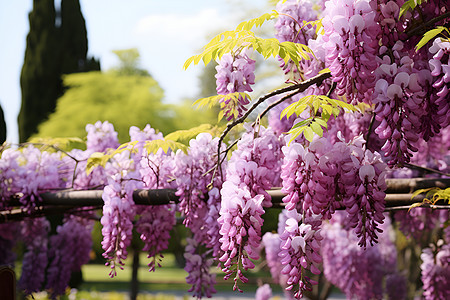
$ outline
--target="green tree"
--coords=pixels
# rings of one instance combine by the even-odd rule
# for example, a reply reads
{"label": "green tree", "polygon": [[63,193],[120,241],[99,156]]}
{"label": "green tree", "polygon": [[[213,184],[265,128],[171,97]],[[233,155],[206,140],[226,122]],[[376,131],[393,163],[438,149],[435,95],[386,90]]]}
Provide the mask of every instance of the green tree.
{"label": "green tree", "polygon": [[119,67],[113,70],[123,75],[133,75],[150,76],[148,71],[140,67],[140,54],[136,48],[129,49],[119,50],[114,50],[113,53],[116,54],[119,60]]}
{"label": "green tree", "polygon": [[86,136],[85,126],[89,123],[93,124],[98,120],[111,122],[114,126],[121,142],[129,141],[129,126],[135,126],[143,128],[147,123],[165,134],[181,129],[187,129],[205,123],[216,123],[216,117],[213,111],[193,111],[192,106],[192,101],[186,99],[180,105],[166,104],[162,102],[164,94],[162,89],[156,81],[150,76],[148,71],[141,68],[139,62],[139,52],[135,49],[128,49],[114,51],[119,60],[119,66],[107,72],[93,72],[64,75],[64,84],[67,89],[63,96],[58,101],[55,113],[51,114],[48,120],[40,125],[38,132],[33,137],[37,138],[60,137],[78,137],[82,138]]}
{"label": "green tree", "polygon": [[5,122],[3,110],[1,106],[0,107],[0,144],[2,144],[6,141],[7,131],[6,122]]}
{"label": "green tree", "polygon": [[[61,12],[56,12],[53,0],[33,0],[33,9],[29,15],[30,30],[27,39],[27,44],[21,76],[22,103],[18,118],[19,132],[19,138],[22,143],[37,131],[37,125],[46,120],[49,114],[55,110],[57,98],[63,94],[62,74],[101,69],[98,61],[86,57],[87,51],[87,42],[85,22],[80,9],[79,0],[61,0]],[[58,14],[61,18],[56,22]]]}
{"label": "green tree", "polygon": [[55,18],[56,14],[53,0],[33,0],[33,9],[29,16],[30,29],[27,40],[24,63],[21,74],[22,106],[18,117],[19,129],[19,137],[20,141],[25,141],[36,129],[37,125],[47,117],[48,113],[54,110],[56,104],[56,100],[60,94],[61,86],[59,59],[59,45],[57,39],[57,29],[55,26]]}
{"label": "green tree", "polygon": [[61,23],[60,32],[62,48],[61,53],[61,74],[68,74],[78,72],[84,72],[94,70],[100,70],[100,65],[98,61],[93,58],[87,58],[88,46],[87,32],[84,18],[81,11],[79,0],[61,0]]}

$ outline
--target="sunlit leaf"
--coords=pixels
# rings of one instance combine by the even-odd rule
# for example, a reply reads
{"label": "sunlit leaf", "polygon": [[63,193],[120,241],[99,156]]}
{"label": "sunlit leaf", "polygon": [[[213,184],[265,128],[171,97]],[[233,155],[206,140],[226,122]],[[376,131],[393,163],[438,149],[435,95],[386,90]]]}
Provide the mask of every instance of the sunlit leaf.
{"label": "sunlit leaf", "polygon": [[444,30],[446,29],[445,27],[441,26],[437,26],[437,28],[433,29],[430,30],[425,33],[422,38],[418,43],[415,48],[416,48],[416,52],[417,51],[425,45],[432,39],[434,38]]}

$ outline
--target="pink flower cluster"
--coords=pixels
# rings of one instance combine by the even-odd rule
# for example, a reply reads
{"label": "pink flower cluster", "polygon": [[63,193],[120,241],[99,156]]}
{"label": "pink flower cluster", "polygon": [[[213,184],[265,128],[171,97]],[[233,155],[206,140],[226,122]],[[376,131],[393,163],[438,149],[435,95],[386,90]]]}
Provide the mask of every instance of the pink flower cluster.
{"label": "pink flower cluster", "polygon": [[49,263],[47,271],[47,278],[46,289],[51,290],[51,296],[54,300],[60,295],[64,295],[69,282],[72,272],[80,270],[81,266],[87,263],[90,258],[90,253],[92,246],[92,238],[91,234],[93,226],[93,221],[88,220],[73,216],[71,216],[61,225],[57,227],[57,234],[50,237],[50,245],[48,253]]}
{"label": "pink flower cluster", "polygon": [[423,262],[421,266],[421,275],[424,293],[423,294],[424,298],[428,300],[435,299],[449,299],[450,295],[450,244],[446,243],[442,240],[439,240],[437,244],[432,246],[433,247],[423,249],[421,256]]}
{"label": "pink flower cluster", "polygon": [[261,217],[264,212],[263,206],[271,206],[271,199],[265,190],[269,188],[280,179],[273,175],[278,173],[280,168],[281,144],[279,140],[272,131],[261,126],[259,132],[249,131],[243,135],[228,164],[227,175],[221,191],[222,198],[219,222],[221,226],[220,233],[221,250],[225,253],[219,259],[223,264],[223,270],[226,274],[225,279],[229,278],[232,274],[236,273],[234,289],[237,289],[237,281],[247,282],[247,278],[241,273],[240,264],[245,270],[255,267],[251,259],[258,259],[261,236],[261,228],[263,221]]}
{"label": "pink flower cluster", "polygon": [[372,103],[372,95],[376,77],[375,78],[374,72],[377,67],[375,58],[378,52],[378,41],[377,36],[380,28],[375,19],[375,11],[371,8],[369,0],[356,1],[354,0],[330,0],[325,3],[326,10],[324,10],[323,27],[325,31],[323,38],[324,46],[326,54],[325,61],[333,76],[333,81],[337,83],[337,94],[340,96],[346,95],[348,101],[355,104],[361,102]]}
{"label": "pink flower cluster", "polygon": [[45,279],[45,273],[48,261],[48,233],[50,229],[50,224],[46,218],[31,218],[23,221],[21,231],[22,238],[27,248],[22,261],[22,271],[20,279],[18,283],[19,287],[23,290],[26,295],[42,290],[41,289]]}
{"label": "pink flower cluster", "polygon": [[142,182],[138,181],[139,175],[136,169],[136,164],[130,157],[130,152],[127,150],[115,155],[107,165],[105,169],[108,174],[112,174],[108,178],[108,185],[105,186],[102,196],[104,202],[103,211],[103,215],[101,219],[103,240],[102,247],[104,250],[103,256],[109,261],[105,264],[111,267],[110,277],[117,276],[116,266],[122,267],[124,264],[123,260],[128,256],[127,248],[131,242],[133,225],[132,223],[136,213],[133,198],[133,191],[142,186]]}
{"label": "pink flower cluster", "polygon": [[87,138],[87,149],[96,152],[103,152],[109,148],[117,148],[119,145],[117,136],[117,132],[114,130],[114,126],[107,121],[104,122],[98,121],[94,124],[86,124]]}
{"label": "pink flower cluster", "polygon": [[190,274],[186,278],[186,283],[193,285],[187,292],[192,292],[193,296],[200,300],[204,296],[211,298],[213,294],[217,292],[214,288],[216,282],[215,278],[217,276],[213,273],[210,273],[210,269],[214,261],[214,258],[208,258],[207,255],[209,253],[198,253],[200,246],[197,242],[193,239],[188,238],[184,256],[186,260],[186,265],[184,269]]}
{"label": "pink flower cluster", "polygon": [[[323,270],[327,280],[334,284],[346,294],[348,298],[356,297],[358,299],[382,299],[385,291],[392,297],[395,291],[398,298],[389,298],[392,299],[405,299],[406,295],[406,289],[401,293],[401,286],[405,287],[405,278],[396,272],[396,266],[397,252],[393,241],[390,237],[390,233],[393,229],[388,221],[383,224],[383,233],[381,234],[379,243],[373,246],[368,246],[365,250],[357,245],[358,238],[354,232],[345,229],[345,217],[343,213],[336,213],[333,217],[332,222],[324,224],[322,231],[324,238],[322,242]],[[399,285],[397,291],[388,290],[383,288],[383,278],[387,277],[394,278]]]}
{"label": "pink flower cluster", "polygon": [[426,94],[426,83],[430,81],[431,75],[429,70],[419,70],[414,68],[415,64],[410,57],[404,55],[403,43],[397,42],[392,49],[396,61],[391,61],[391,50],[385,47],[381,47],[380,52],[380,67],[377,72],[378,79],[375,88],[374,101],[375,107],[374,111],[376,119],[379,123],[375,130],[378,135],[385,143],[382,149],[385,155],[389,160],[389,165],[403,164],[410,161],[413,152],[417,151],[415,144],[419,138],[421,124],[420,118],[423,113],[422,107]]}
{"label": "pink flower cluster", "polygon": [[[168,248],[170,236],[170,232],[176,223],[175,214],[176,210],[174,205],[167,204],[165,205],[155,205],[137,206],[136,209],[140,216],[135,225],[136,231],[140,234],[140,238],[144,243],[143,251],[147,252],[150,260],[148,264],[150,273],[156,270],[156,266],[161,266],[157,261],[163,258],[162,252]],[[164,188],[176,188],[172,182],[174,167],[174,156],[173,152],[165,153],[160,149],[154,154],[148,154],[143,147],[146,141],[149,141],[163,138],[161,133],[156,133],[154,129],[147,125],[142,131],[135,127],[130,127],[130,136],[131,140],[140,142],[136,145],[138,152],[134,157],[139,163],[139,175],[143,183],[143,188],[153,189]]]}
{"label": "pink flower cluster", "polygon": [[[227,95],[236,92],[252,92],[250,85],[254,84],[255,77],[254,73],[255,67],[255,61],[251,59],[244,53],[236,53],[232,55],[227,53],[223,55],[219,62],[218,66],[216,66],[217,74],[215,75],[218,95]],[[227,120],[230,120],[242,116],[246,109],[245,105],[249,104],[249,99],[240,96],[236,102],[230,99],[222,101],[222,109]]]}
{"label": "pink flower cluster", "polygon": [[[288,278],[286,283],[287,285],[286,290],[295,290],[293,296],[297,299],[303,298],[303,291],[312,291],[312,285],[317,283],[306,275],[305,270],[309,270],[314,274],[320,274],[319,265],[322,261],[320,254],[321,240],[323,239],[320,233],[320,229],[322,222],[322,216],[312,214],[308,216],[301,214],[300,215],[295,208],[287,211],[287,218],[284,232],[280,235],[281,243],[279,255],[281,262],[284,266],[281,272]],[[298,286],[298,291],[297,287],[294,289],[294,286]]]}

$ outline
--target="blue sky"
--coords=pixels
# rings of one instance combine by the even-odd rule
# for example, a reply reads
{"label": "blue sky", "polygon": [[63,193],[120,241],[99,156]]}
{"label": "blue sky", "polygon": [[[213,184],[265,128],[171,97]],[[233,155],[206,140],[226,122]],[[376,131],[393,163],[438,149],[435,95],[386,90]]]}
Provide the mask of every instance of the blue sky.
{"label": "blue sky", "polygon": [[[191,0],[187,1],[173,0],[166,1],[158,0],[80,0],[82,11],[86,21],[89,45],[89,55],[100,59],[103,70],[107,70],[117,63],[115,55],[110,51],[137,47],[141,55],[141,66],[149,71],[165,91],[165,101],[174,103],[186,97],[193,97],[197,92],[197,78],[202,66],[191,66],[186,72],[181,67],[187,58],[198,53],[200,48],[208,41],[207,37],[212,32],[233,29],[241,20],[255,17],[268,10],[267,0],[250,0],[246,1],[228,0]],[[8,130],[7,140],[14,143],[18,141],[17,116],[20,109],[21,94],[20,89],[20,76],[26,44],[26,36],[29,30],[28,15],[32,8],[32,0],[20,0],[14,1],[0,0],[0,39],[3,43],[0,47],[0,102],[4,112]]]}

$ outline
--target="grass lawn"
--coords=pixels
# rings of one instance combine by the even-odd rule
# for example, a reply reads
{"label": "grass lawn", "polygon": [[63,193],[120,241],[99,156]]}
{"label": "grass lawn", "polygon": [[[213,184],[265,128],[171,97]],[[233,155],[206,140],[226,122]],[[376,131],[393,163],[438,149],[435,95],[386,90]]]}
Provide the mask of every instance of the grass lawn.
{"label": "grass lawn", "polygon": [[[139,287],[140,291],[154,292],[167,291],[180,291],[187,292],[191,286],[185,283],[185,279],[188,274],[183,269],[176,266],[175,259],[172,254],[166,254],[161,264],[162,268],[157,268],[155,272],[149,272],[146,264],[149,260],[144,253],[140,253],[140,267],[138,273]],[[128,291],[130,288],[132,265],[132,257],[128,257],[123,270],[118,269],[116,278],[109,278],[109,267],[97,264],[87,264],[82,267],[83,279],[84,281],[78,289],[82,290],[111,291]],[[271,282],[270,273],[265,271],[252,271],[244,274],[249,278],[249,283],[239,285],[241,289],[248,292],[252,292],[256,291],[258,278],[264,282]],[[216,290],[223,291],[232,292],[233,282],[232,278],[227,281],[223,280],[223,272],[214,266],[211,271],[217,273],[217,281]]]}

